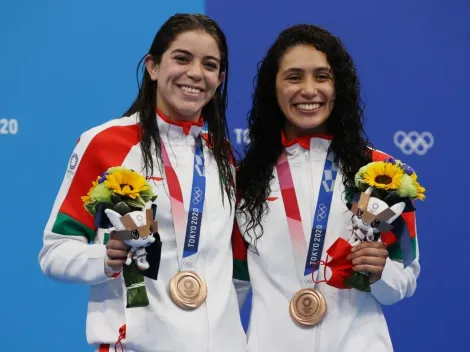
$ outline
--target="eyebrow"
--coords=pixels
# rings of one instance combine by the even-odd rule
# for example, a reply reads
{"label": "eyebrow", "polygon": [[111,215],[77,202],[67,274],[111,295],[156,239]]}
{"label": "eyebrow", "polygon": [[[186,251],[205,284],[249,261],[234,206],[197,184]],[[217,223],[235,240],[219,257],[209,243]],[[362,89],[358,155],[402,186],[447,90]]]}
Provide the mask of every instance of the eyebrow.
{"label": "eyebrow", "polygon": [[[293,67],[289,68],[283,72],[283,75],[290,73],[303,73],[305,70],[301,68],[300,68]],[[330,73],[331,72],[331,68],[327,66],[321,66],[314,69],[315,72],[326,72]]]}
{"label": "eyebrow", "polygon": [[[193,56],[194,55],[190,52],[186,50],[182,49],[176,49],[172,51],[171,54],[179,52],[185,54],[189,56]],[[220,59],[210,55],[204,56],[205,59],[209,59],[214,60],[218,62],[220,62]]]}

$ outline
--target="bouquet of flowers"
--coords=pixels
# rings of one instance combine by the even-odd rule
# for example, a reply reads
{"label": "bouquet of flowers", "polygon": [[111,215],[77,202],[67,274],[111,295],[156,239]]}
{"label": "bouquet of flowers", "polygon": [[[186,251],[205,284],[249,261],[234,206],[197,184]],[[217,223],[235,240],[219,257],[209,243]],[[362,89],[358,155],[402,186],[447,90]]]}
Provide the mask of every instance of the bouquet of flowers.
{"label": "bouquet of flowers", "polygon": [[87,195],[82,197],[86,210],[94,217],[96,228],[109,228],[114,227],[116,237],[131,247],[126,263],[123,269],[123,274],[127,290],[127,308],[147,306],[149,303],[144,281],[144,272],[150,270],[155,259],[159,260],[160,252],[157,250],[158,258],[147,261],[147,253],[145,249],[155,243],[160,251],[161,242],[154,237],[158,235],[158,226],[155,220],[156,205],[153,203],[157,197],[153,192],[151,187],[143,177],[134,171],[123,167],[112,167],[105,172],[92,182],[92,186]]}
{"label": "bouquet of flowers", "polygon": [[328,284],[340,288],[355,288],[362,291],[371,292],[368,273],[360,273],[352,271],[352,262],[346,258],[353,247],[364,241],[380,241],[383,235],[390,232],[395,236],[399,247],[396,251],[400,253],[393,259],[402,261],[406,268],[416,257],[416,248],[401,213],[415,211],[413,200],[425,200],[425,189],[419,183],[415,171],[409,166],[397,159],[390,158],[383,161],[372,162],[364,166],[355,174],[355,188],[347,190],[347,200],[349,209],[353,212],[352,223],[350,227],[351,235],[348,241],[340,238],[326,251],[331,260],[323,264],[331,268],[333,280],[325,280]]}

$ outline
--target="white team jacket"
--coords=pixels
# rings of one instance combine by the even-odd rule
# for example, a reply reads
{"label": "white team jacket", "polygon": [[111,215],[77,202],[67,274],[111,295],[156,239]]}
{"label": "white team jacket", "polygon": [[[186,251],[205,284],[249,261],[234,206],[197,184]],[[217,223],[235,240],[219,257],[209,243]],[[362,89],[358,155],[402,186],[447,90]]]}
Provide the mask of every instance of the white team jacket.
{"label": "white team jacket", "polygon": [[[338,289],[323,283],[316,286],[327,300],[327,313],[324,320],[319,325],[309,328],[300,328],[292,320],[289,314],[289,302],[293,295],[301,288],[295,265],[288,226],[276,171],[274,168],[274,178],[271,183],[271,193],[269,197],[269,214],[263,219],[264,233],[257,243],[258,255],[253,250],[247,250],[250,240],[245,231],[245,219],[241,214],[237,215],[238,230],[236,224],[233,238],[235,278],[240,304],[243,304],[251,283],[253,292],[251,318],[248,334],[248,352],[388,352],[393,350],[386,322],[380,305],[390,305],[412,295],[416,288],[416,281],[420,271],[418,259],[405,269],[399,261],[388,259],[381,279],[372,285],[372,293],[366,293],[353,289]],[[309,137],[296,143],[285,143],[285,148],[288,158],[299,205],[306,242],[309,243],[314,210],[316,206],[318,191],[325,159],[330,140],[325,138]],[[351,213],[346,206],[343,193],[342,175],[338,174],[335,186],[322,258],[325,261],[325,252],[338,237],[348,238],[350,234],[346,228],[351,222]],[[414,214],[411,219],[406,219],[408,228],[415,233]],[[387,155],[374,150],[374,160],[383,160]]]}
{"label": "white team jacket", "polygon": [[[178,271],[179,267],[169,194],[165,178],[156,168],[153,175],[148,175],[157,195],[157,218],[162,244],[162,251],[158,280],[144,278],[150,303],[147,307],[126,309],[126,290],[122,274],[110,279],[105,273],[106,252],[104,242],[107,237],[103,229],[95,229],[92,216],[85,211],[80,198],[87,193],[96,177],[112,166],[123,166],[136,170],[142,170],[142,160],[138,132],[138,117],[134,115],[110,121],[83,133],[73,153],[44,233],[43,247],[39,256],[40,267],[47,276],[60,281],[90,285],[90,293],[86,329],[88,343],[98,349],[101,344],[110,344],[110,350],[114,351],[114,345],[118,339],[120,327],[126,325],[126,338],[122,341],[125,352],[246,352],[246,337],[241,324],[235,289],[232,282],[232,252],[230,240],[234,214],[225,195],[223,206],[217,165],[204,140],[207,185],[197,263],[197,270],[206,282],[208,289],[207,301],[195,311],[183,311],[173,303],[168,294],[170,280]],[[157,116],[162,141],[165,145],[171,162],[181,184],[184,203],[187,213],[192,181],[195,138],[200,133],[202,124],[172,123],[165,117]],[[102,345],[100,350],[107,350],[108,346]]]}

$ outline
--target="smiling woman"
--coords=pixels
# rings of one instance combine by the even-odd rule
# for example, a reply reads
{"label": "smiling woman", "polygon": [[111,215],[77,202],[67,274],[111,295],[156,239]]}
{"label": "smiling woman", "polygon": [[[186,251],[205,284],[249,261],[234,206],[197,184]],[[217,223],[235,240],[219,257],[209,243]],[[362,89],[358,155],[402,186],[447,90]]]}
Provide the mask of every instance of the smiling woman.
{"label": "smiling woman", "polygon": [[284,127],[284,131],[288,139],[293,139],[301,135],[307,135],[315,132],[326,133],[325,123],[334,106],[334,84],[332,71],[327,60],[326,55],[312,46],[304,45],[298,45],[288,50],[281,59],[276,77],[276,92],[279,106],[286,118],[286,123]]}
{"label": "smiling woman", "polygon": [[202,109],[214,95],[216,90],[224,79],[225,73],[220,71],[220,51],[217,43],[213,36],[204,31],[197,30],[180,33],[162,57],[160,63],[155,62],[150,54],[146,59],[146,66],[152,80],[157,81],[157,107],[166,115],[182,121],[197,121],[201,114]]}
{"label": "smiling woman", "polygon": [[[228,51],[225,36],[216,23],[206,16],[179,14],[168,19],[158,31],[150,48],[139,64],[145,63],[143,75],[137,98],[122,118],[106,122],[83,133],[73,153],[75,162],[64,179],[44,233],[44,243],[39,260],[45,274],[57,280],[90,285],[87,324],[87,341],[101,352],[112,350],[122,345],[125,351],[207,351],[246,352],[246,342],[232,281],[232,260],[230,240],[234,217],[234,172],[232,148],[227,141],[225,112],[227,103]],[[152,207],[158,225],[151,228],[155,241],[145,248],[148,265],[132,269],[132,264],[126,263],[129,247],[115,236],[113,229],[86,212],[80,198],[85,197],[90,186],[106,179],[127,195],[134,195],[134,189],[121,189],[124,183],[103,173],[111,167],[130,169],[143,174],[157,197]],[[131,305],[129,298],[138,296],[139,291],[144,298]],[[120,214],[115,214],[114,223],[118,224]],[[201,129],[207,124],[208,134]]]}
{"label": "smiling woman", "polygon": [[[259,66],[249,119],[249,140],[237,176],[239,203],[232,241],[235,261],[234,270],[239,301],[243,302],[251,282],[253,289],[251,317],[247,349],[274,352],[294,351],[363,352],[387,352],[393,350],[383,312],[379,304],[393,304],[414,293],[420,270],[418,257],[407,268],[384,242],[388,236],[395,240],[395,233],[384,233],[383,242],[362,242],[352,249],[343,249],[335,244],[352,235],[348,227],[351,223],[350,200],[347,196],[355,193],[355,174],[372,160],[383,160],[387,155],[371,148],[363,129],[359,82],[352,59],[339,39],[324,29],[313,25],[297,25],[283,30]],[[360,290],[346,281],[349,271],[359,273],[367,272],[371,284],[369,290]],[[414,212],[397,217],[402,225],[396,224],[396,229],[411,229],[410,246],[416,245]],[[334,254],[342,250],[346,252],[341,263]]]}

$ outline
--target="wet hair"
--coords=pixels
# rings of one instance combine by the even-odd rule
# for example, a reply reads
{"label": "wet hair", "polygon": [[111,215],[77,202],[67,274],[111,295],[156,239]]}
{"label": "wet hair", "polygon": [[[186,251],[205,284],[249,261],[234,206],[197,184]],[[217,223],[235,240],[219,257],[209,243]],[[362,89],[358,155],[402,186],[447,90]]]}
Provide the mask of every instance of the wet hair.
{"label": "wet hair", "polygon": [[363,103],[360,96],[360,84],[353,61],[340,40],[325,29],[312,25],[295,25],[281,32],[277,39],[258,66],[251,109],[248,115],[249,142],[245,146],[245,156],[238,167],[237,178],[238,195],[243,201],[238,204],[238,211],[245,213],[248,219],[247,231],[259,226],[254,242],[263,234],[262,220],[268,209],[267,200],[270,193],[270,181],[274,178],[273,170],[283,150],[281,135],[286,119],[278,104],[276,96],[276,79],[281,59],[288,50],[298,45],[310,45],[325,54],[332,71],[334,79],[335,101],[332,111],[326,122],[327,133],[334,136],[331,145],[338,165],[344,177],[343,183],[347,188],[354,187],[354,177],[359,168],[372,160],[370,144],[363,128]]}
{"label": "wet hair", "polygon": [[[161,160],[161,141],[156,118],[156,102],[157,82],[152,80],[145,66],[145,60],[148,55],[155,64],[159,64],[164,54],[179,35],[185,32],[198,30],[206,32],[214,38],[218,45],[220,53],[220,73],[225,73],[225,79],[219,86],[211,100],[203,107],[202,113],[208,129],[208,142],[218,166],[222,196],[227,193],[231,205],[234,198],[234,179],[232,171],[231,162],[234,158],[233,151],[229,142],[229,134],[226,120],[228,72],[228,47],[225,35],[216,22],[204,15],[198,14],[176,14],[168,19],[157,32],[148,52],[140,61],[137,68],[137,77],[139,89],[135,100],[124,116],[129,116],[137,112],[141,123],[140,139],[145,172],[152,174],[154,169],[152,140],[156,148],[157,160]],[[143,70],[143,79],[139,82],[139,71]]]}

